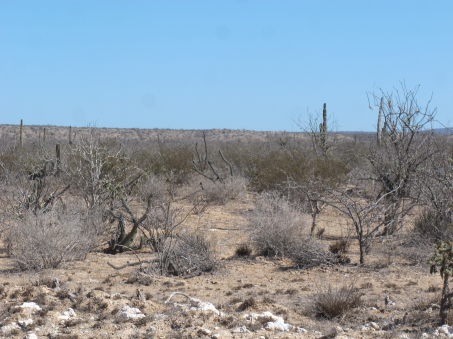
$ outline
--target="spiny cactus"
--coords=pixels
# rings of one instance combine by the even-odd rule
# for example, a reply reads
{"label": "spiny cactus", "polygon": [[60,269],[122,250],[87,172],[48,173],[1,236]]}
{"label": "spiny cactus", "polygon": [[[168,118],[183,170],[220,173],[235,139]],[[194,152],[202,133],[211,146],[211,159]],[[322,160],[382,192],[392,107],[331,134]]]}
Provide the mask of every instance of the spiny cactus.
{"label": "spiny cactus", "polygon": [[58,177],[60,176],[61,166],[61,153],[60,144],[56,144],[56,176]]}
{"label": "spiny cactus", "polygon": [[20,123],[20,132],[19,141],[21,147],[23,143],[23,121],[21,118]]}
{"label": "spiny cactus", "polygon": [[434,255],[430,258],[429,263],[431,264],[430,273],[436,273],[439,271],[441,276],[443,280],[443,285],[440,309],[440,315],[441,325],[446,324],[449,308],[450,304],[451,304],[450,300],[453,295],[450,291],[449,284],[449,278],[453,276],[453,242],[449,241],[442,241],[435,245]]}
{"label": "spiny cactus", "polygon": [[381,99],[379,109],[377,127],[377,142],[378,146],[380,146],[382,141],[382,135],[383,129],[381,126],[382,122],[383,106],[383,97],[381,97]]}
{"label": "spiny cactus", "polygon": [[321,147],[324,153],[327,153],[328,148],[327,143],[327,116],[326,103],[324,103],[323,108],[323,122],[319,124],[320,134],[320,139]]}

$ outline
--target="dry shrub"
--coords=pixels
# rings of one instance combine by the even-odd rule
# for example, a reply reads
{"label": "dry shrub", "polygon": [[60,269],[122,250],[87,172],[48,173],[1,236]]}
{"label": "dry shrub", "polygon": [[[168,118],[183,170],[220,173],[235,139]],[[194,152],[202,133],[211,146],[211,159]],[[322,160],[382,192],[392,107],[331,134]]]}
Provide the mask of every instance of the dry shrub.
{"label": "dry shrub", "polygon": [[220,266],[216,256],[213,243],[204,234],[197,232],[189,232],[187,231],[181,234],[181,237],[174,251],[174,263],[177,269],[177,275],[193,274],[200,272],[212,272]]}
{"label": "dry shrub", "polygon": [[214,182],[210,180],[205,180],[201,182],[202,188],[201,195],[203,200],[211,204],[217,204],[222,205],[226,204],[229,200],[233,200],[241,196],[241,195],[245,195],[248,184],[248,182],[244,177],[233,176],[224,179],[224,184],[218,181]]}
{"label": "dry shrub", "polygon": [[238,308],[238,311],[242,312],[243,311],[250,309],[256,308],[258,304],[256,300],[252,297],[249,298],[244,300]]}
{"label": "dry shrub", "polygon": [[294,247],[296,240],[302,237],[305,224],[302,220],[300,213],[284,199],[275,194],[265,193],[260,196],[256,203],[256,207],[250,218],[250,238],[257,254],[272,257],[283,257],[289,254]]}
{"label": "dry shrub", "polygon": [[348,240],[343,239],[335,241],[333,244],[332,243],[329,247],[330,252],[334,254],[342,254],[347,253],[348,249],[349,249],[350,243]]}
{"label": "dry shrub", "polygon": [[152,262],[150,267],[151,271],[160,275],[191,276],[216,270],[220,266],[215,253],[213,242],[207,238],[204,234],[198,232],[188,231],[183,231],[177,234],[178,239],[169,238],[160,248],[157,260]]}
{"label": "dry shrub", "polygon": [[137,194],[142,201],[146,201],[150,193],[153,193],[153,202],[158,203],[164,202],[166,199],[168,194],[169,186],[165,177],[161,175],[154,175],[150,174],[152,175],[147,176],[139,186],[138,184]]}
{"label": "dry shrub", "polygon": [[416,233],[408,236],[402,244],[398,246],[396,246],[395,251],[397,255],[408,261],[412,264],[417,265],[422,264],[426,264],[428,258],[430,258],[433,252],[434,247],[433,246],[432,240]]}
{"label": "dry shrub", "polygon": [[243,244],[243,245],[238,246],[235,251],[236,256],[240,257],[249,256],[252,254],[252,250],[247,244]]}
{"label": "dry shrub", "polygon": [[35,214],[28,211],[17,221],[17,225],[10,228],[6,240],[10,257],[14,260],[19,268],[23,270],[54,268],[58,267],[61,263],[71,261],[84,259],[89,252],[96,246],[99,233],[97,227],[92,227],[91,223],[84,219],[79,213],[75,212],[72,213],[60,208],[55,207],[45,213],[40,211]]}
{"label": "dry shrub", "polygon": [[338,288],[334,288],[330,286],[323,292],[319,292],[316,296],[314,302],[314,311],[316,316],[324,318],[331,319],[344,315],[351,310],[362,305],[362,293],[352,284],[350,285],[344,285]]}
{"label": "dry shrub", "polygon": [[330,263],[336,263],[338,260],[335,256],[327,252],[323,245],[318,241],[303,233],[305,226],[300,213],[284,199],[275,194],[266,193],[261,195],[257,201],[255,209],[251,217],[250,236],[255,248],[257,254],[266,256],[277,257],[287,257],[292,260],[295,266],[299,268],[307,268]]}
{"label": "dry shrub", "polygon": [[451,221],[450,209],[446,209],[447,212],[430,209],[425,209],[416,219],[414,225],[414,231],[422,237],[426,239],[430,239],[432,243],[436,242],[438,240],[453,240],[453,227]]}
{"label": "dry shrub", "polygon": [[288,255],[288,256],[296,267],[300,268],[305,269],[322,265],[327,265],[339,263],[347,263],[351,260],[348,258],[343,256],[339,257],[332,254],[328,252],[325,248],[319,241],[308,236],[307,236],[296,239],[294,242]]}

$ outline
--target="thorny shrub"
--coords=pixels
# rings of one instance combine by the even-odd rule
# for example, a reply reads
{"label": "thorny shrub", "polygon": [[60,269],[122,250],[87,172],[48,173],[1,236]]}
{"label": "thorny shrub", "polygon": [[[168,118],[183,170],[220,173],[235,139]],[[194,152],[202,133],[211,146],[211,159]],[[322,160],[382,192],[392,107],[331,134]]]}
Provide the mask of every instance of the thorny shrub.
{"label": "thorny shrub", "polygon": [[250,239],[254,247],[257,254],[272,257],[283,257],[290,253],[297,240],[303,236],[303,232],[305,228],[305,224],[301,217],[300,213],[283,198],[275,194],[266,193],[261,195],[257,200],[255,209],[250,217],[250,224],[249,228]]}
{"label": "thorny shrub", "polygon": [[315,298],[313,307],[316,317],[331,319],[344,315],[351,310],[362,305],[362,293],[354,285],[350,284],[351,285],[344,285],[338,288],[333,288],[332,286],[328,286],[326,290],[318,293]]}
{"label": "thorny shrub", "polygon": [[338,259],[335,256],[328,252],[325,248],[318,240],[314,239],[307,234],[305,224],[299,211],[285,199],[275,194],[266,193],[261,195],[256,202],[256,207],[250,218],[249,235],[256,254],[271,257],[286,257],[290,259],[297,268],[307,268],[327,264],[337,263]]}
{"label": "thorny shrub", "polygon": [[226,204],[229,200],[233,200],[241,196],[245,195],[248,183],[248,181],[244,178],[235,176],[233,177],[229,177],[224,179],[224,184],[218,181],[214,182],[210,180],[203,180],[201,184],[202,188],[201,192],[200,192],[202,199],[208,203],[213,205],[217,204],[222,205]]}
{"label": "thorny shrub", "polygon": [[306,269],[317,266],[341,263],[349,263],[350,259],[343,255],[334,255],[328,252],[324,246],[317,240],[307,235],[306,236],[296,239],[287,255],[295,266],[299,268]]}
{"label": "thorny shrub", "polygon": [[78,211],[66,211],[61,208],[54,206],[52,209],[45,212],[40,211],[35,214],[31,212],[25,212],[15,225],[12,225],[7,232],[6,243],[10,257],[14,260],[19,268],[23,270],[54,268],[58,267],[61,263],[76,260],[82,260],[97,244],[99,238],[103,233],[103,226],[96,226],[96,221],[91,219],[91,217],[86,217]]}

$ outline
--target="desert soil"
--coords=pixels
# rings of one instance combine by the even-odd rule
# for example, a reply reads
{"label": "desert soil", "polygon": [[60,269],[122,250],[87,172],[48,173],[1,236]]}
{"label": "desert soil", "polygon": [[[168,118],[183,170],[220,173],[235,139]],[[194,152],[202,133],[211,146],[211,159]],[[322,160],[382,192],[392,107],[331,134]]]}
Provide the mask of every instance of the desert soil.
{"label": "desert soil", "polygon": [[[90,254],[85,261],[65,263],[58,269],[35,272],[19,272],[3,251],[0,258],[0,305],[1,319],[0,336],[7,338],[125,338],[371,338],[411,338],[434,337],[438,312],[435,302],[439,300],[440,275],[430,275],[426,264],[413,265],[398,255],[397,247],[402,245],[396,241],[391,247],[388,239],[378,240],[362,266],[358,265],[358,249],[354,240],[347,254],[351,259],[350,264],[320,267],[306,270],[294,268],[289,261],[255,256],[235,257],[236,247],[246,241],[247,214],[254,208],[254,195],[250,194],[245,198],[229,202],[222,206],[211,206],[199,216],[193,215],[189,221],[194,227],[202,228],[216,241],[221,267],[217,272],[191,277],[164,277],[138,272],[138,265],[116,270],[109,266],[108,262],[118,266],[150,258],[150,251],[112,255],[105,254],[100,250]],[[331,320],[317,318],[311,307],[318,294],[329,288],[333,289],[352,284],[362,292],[363,305],[338,318]],[[320,217],[320,228],[326,228],[321,241],[327,246],[336,240],[349,234],[347,222],[332,211],[327,211]],[[262,314],[265,310],[294,326],[290,332],[264,328],[268,319],[258,321],[246,316],[252,313]],[[176,294],[169,303],[164,302],[175,291],[182,292],[203,302],[211,302],[220,313],[196,309],[186,312],[189,307],[187,298]],[[138,308],[144,317],[134,320],[122,318],[119,314],[124,306]],[[42,310],[20,307],[25,302],[35,302]],[[385,306],[386,295],[394,303]]]}

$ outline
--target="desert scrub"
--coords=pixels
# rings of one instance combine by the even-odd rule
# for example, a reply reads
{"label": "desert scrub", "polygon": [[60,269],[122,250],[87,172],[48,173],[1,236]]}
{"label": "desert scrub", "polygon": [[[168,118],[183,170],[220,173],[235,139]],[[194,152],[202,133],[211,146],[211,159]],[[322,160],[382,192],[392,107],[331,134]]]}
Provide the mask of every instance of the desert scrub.
{"label": "desert scrub", "polygon": [[299,238],[303,237],[303,231],[306,224],[302,221],[301,214],[283,198],[271,193],[264,193],[257,200],[255,209],[250,217],[250,224],[249,228],[250,240],[257,254],[272,257],[283,257],[290,253]]}
{"label": "desert scrub", "polygon": [[61,263],[71,261],[84,259],[91,249],[93,249],[97,242],[97,229],[90,227],[90,223],[85,222],[82,215],[76,211],[70,212],[57,207],[54,207],[45,213],[40,211],[35,214],[29,211],[25,212],[15,225],[8,230],[6,241],[9,255],[15,262],[20,269],[27,270],[54,268],[58,267]]}
{"label": "desert scrub", "polygon": [[328,286],[326,290],[319,292],[315,297],[313,308],[316,317],[331,319],[344,315],[351,310],[362,305],[362,294],[354,285],[350,284],[351,285],[344,285],[338,288],[333,288],[332,286]]}
{"label": "desert scrub", "polygon": [[233,200],[237,198],[246,194],[248,184],[248,180],[244,178],[236,176],[225,178],[223,183],[218,181],[214,182],[209,180],[202,180],[202,189],[200,193],[203,200],[210,204],[215,205],[222,205],[226,204],[229,200]]}

